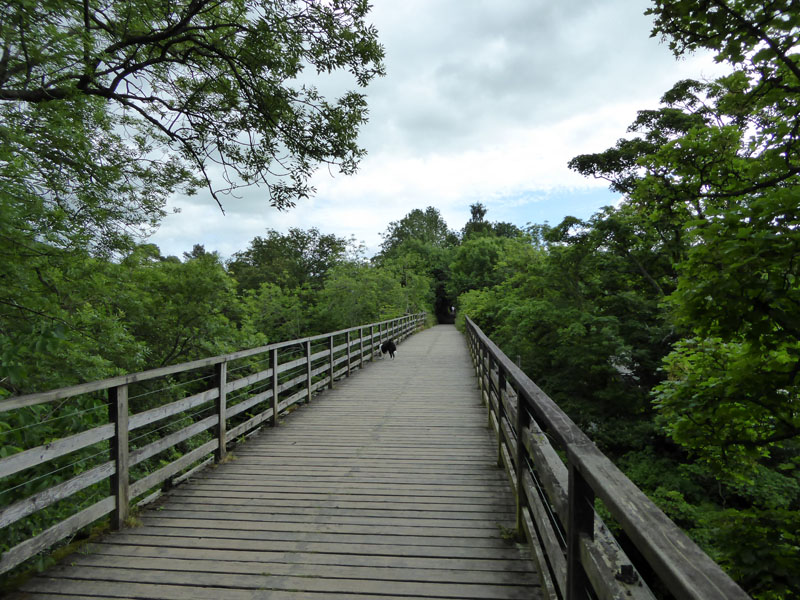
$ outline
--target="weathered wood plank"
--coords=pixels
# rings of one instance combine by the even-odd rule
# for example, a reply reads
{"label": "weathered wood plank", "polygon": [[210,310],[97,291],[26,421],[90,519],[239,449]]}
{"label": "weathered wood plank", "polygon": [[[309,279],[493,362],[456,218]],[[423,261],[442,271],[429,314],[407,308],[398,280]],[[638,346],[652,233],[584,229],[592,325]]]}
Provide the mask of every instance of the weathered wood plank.
{"label": "weathered wood plank", "polygon": [[219,415],[212,415],[176,432],[163,437],[157,441],[131,452],[130,455],[130,466],[135,465],[173,446],[217,425],[219,419]]}
{"label": "weathered wood plank", "polygon": [[[273,413],[273,409],[269,408],[241,424],[228,430],[226,441],[231,441],[267,421],[271,419]],[[270,397],[273,395],[271,389],[269,392]]]}
{"label": "weathered wood plank", "polygon": [[535,574],[531,572],[529,562],[523,558],[502,559],[498,558],[474,559],[447,557],[404,557],[387,555],[356,553],[352,554],[338,553],[316,554],[311,562],[306,552],[267,551],[239,550],[173,546],[168,545],[126,544],[123,539],[117,542],[116,538],[90,545],[89,554],[196,560],[233,561],[248,563],[278,565],[282,564],[313,569],[327,566],[433,570],[457,571],[467,578],[473,573],[477,581],[485,581],[493,578],[513,581],[518,580],[536,582]]}
{"label": "weathered wood plank", "polygon": [[116,503],[114,496],[110,496],[75,514],[54,526],[10,549],[3,553],[0,559],[0,572],[4,572],[10,569],[82,528],[105,516],[115,509]]}
{"label": "weathered wood plank", "polygon": [[[282,522],[284,527],[320,525],[364,525],[445,529],[474,529],[497,534],[497,525],[493,520],[499,515],[488,511],[465,516],[452,512],[430,511],[422,518],[411,511],[365,510],[356,510],[348,511],[337,507],[329,510],[319,509],[305,510],[301,508],[284,508],[268,506],[209,504],[202,503],[192,504],[180,503],[173,497],[167,507],[161,506],[157,516],[164,518],[179,518],[231,520],[245,521]],[[505,521],[511,513],[502,516]]]}
{"label": "weathered wood plank", "polygon": [[457,527],[443,527],[434,523],[410,522],[406,520],[405,524],[390,523],[369,524],[355,523],[308,523],[289,519],[284,521],[253,518],[244,518],[240,515],[223,515],[231,518],[215,518],[215,516],[184,511],[176,515],[159,513],[154,516],[144,516],[141,521],[146,527],[189,528],[194,530],[217,529],[231,532],[243,529],[252,533],[259,532],[289,532],[297,534],[312,534],[316,536],[329,533],[347,535],[396,536],[416,537],[422,539],[435,538],[470,539],[470,543],[475,542],[474,538],[483,538],[491,545],[499,544],[502,540],[498,540],[498,527],[496,523],[486,522],[480,527],[474,524]]}
{"label": "weathered wood plank", "polygon": [[130,416],[129,421],[129,430],[134,430],[169,417],[192,409],[217,399],[219,395],[219,391],[216,387],[193,395],[178,401],[135,414]]}
{"label": "weathered wood plank", "polygon": [[321,498],[317,495],[289,494],[279,493],[251,495],[242,493],[227,494],[223,492],[204,493],[185,495],[183,490],[174,490],[173,495],[181,494],[181,499],[214,502],[246,502],[258,506],[297,508],[339,509],[360,511],[372,509],[387,511],[443,511],[460,514],[479,513],[489,513],[500,519],[504,514],[513,515],[514,505],[509,501],[503,504],[496,503],[480,504],[459,499],[443,500],[428,498],[423,501],[416,501],[413,495],[406,500],[391,496],[377,497],[373,496],[367,497],[338,495]]}
{"label": "weathered wood plank", "polygon": [[[469,570],[432,566],[433,560],[414,567],[377,566],[369,563],[369,557],[357,556],[364,564],[350,564],[353,555],[337,555],[338,561],[329,565],[304,563],[299,555],[295,561],[275,560],[270,562],[269,572],[273,575],[290,575],[304,577],[360,579],[373,579],[386,582],[410,580],[443,583],[474,583],[496,585],[514,584],[535,586],[538,582],[531,573],[506,571],[496,564],[491,564],[491,570]],[[89,555],[78,557],[75,562],[79,565],[113,568],[162,569],[174,571],[217,573],[261,574],[264,570],[264,562],[250,552],[250,560],[236,560],[226,553],[207,551],[164,553],[148,553],[142,551],[153,547],[137,547],[113,546],[96,549]],[[511,566],[515,563],[505,563]]]}
{"label": "weathered wood plank", "polygon": [[7,526],[30,514],[49,506],[113,475],[115,471],[115,464],[112,460],[82,473],[70,479],[17,502],[3,509],[0,513],[0,528]]}
{"label": "weathered wood plank", "polygon": [[21,452],[0,460],[0,478],[6,477],[28,468],[32,467],[111,438],[115,433],[115,425],[110,423]]}
{"label": "weathered wood plank", "polygon": [[[82,599],[95,598],[96,594],[113,599],[130,598],[154,600],[239,600],[254,600],[254,591],[250,589],[242,589],[185,585],[147,584],[135,582],[127,582],[123,585],[115,581],[74,580],[59,578],[46,578],[42,577],[26,582],[21,589],[25,592],[18,596],[19,600],[29,600],[33,598],[40,598],[39,594],[51,594],[59,591],[73,599],[78,598]],[[333,599],[372,600],[407,600],[407,596],[386,595],[342,594],[333,595],[328,592],[321,593],[275,590],[260,590],[258,598],[267,598],[271,600],[329,600]]]}
{"label": "weathered wood plank", "polygon": [[272,374],[272,367],[265,369],[247,376],[228,381],[226,389],[227,392],[231,393],[248,386],[265,380],[271,378]]}
{"label": "weathered wood plank", "polygon": [[[306,381],[306,373],[304,373],[284,382],[279,385],[278,390],[280,392],[287,390],[301,383]],[[302,363],[305,363],[305,359],[303,359]]]}
{"label": "weathered wood plank", "polygon": [[111,526],[115,529],[121,529],[128,517],[130,505],[129,490],[130,473],[129,438],[129,419],[128,386],[123,385],[108,389],[109,411],[109,418],[115,426],[115,434],[112,439],[110,451],[110,458],[115,464],[115,469],[111,479],[111,493],[115,496],[116,506],[111,519]]}
{"label": "weathered wood plank", "polygon": [[212,440],[186,454],[179,459],[133,483],[130,487],[130,494],[131,498],[141,495],[151,488],[157,486],[170,477],[176,474],[218,447],[218,440]]}
{"label": "weathered wood plank", "polygon": [[272,398],[272,389],[268,389],[238,403],[227,408],[227,414],[228,418],[235,416],[258,404]]}
{"label": "weathered wood plank", "polygon": [[[230,589],[254,589],[345,594],[355,593],[380,594],[386,591],[387,581],[375,577],[368,579],[348,579],[340,577],[325,578],[282,575],[265,572],[255,574],[229,573],[210,573],[198,571],[167,570],[162,568],[134,569],[120,567],[114,568],[78,566],[69,569],[69,580],[103,581],[125,583],[140,583],[211,587],[223,590]],[[528,599],[534,586],[524,585],[494,585],[479,583],[445,582],[420,582],[411,580],[391,580],[392,593],[408,597],[435,597],[505,599]],[[54,569],[49,576],[57,579],[66,569]]]}
{"label": "weathered wood plank", "polygon": [[138,530],[115,537],[117,543],[141,545],[183,547],[271,552],[343,553],[376,554],[386,556],[489,560],[520,560],[524,557],[531,571],[530,559],[510,543],[505,548],[491,547],[480,547],[469,545],[426,545],[384,542],[366,544],[352,541],[347,543],[302,539],[288,540],[251,537],[225,536],[222,531],[203,530],[204,535],[193,535],[189,530],[169,530],[162,527],[160,536],[155,530]]}
{"label": "weathered wood plank", "polygon": [[[263,431],[232,451],[231,459],[195,475],[190,481],[165,493],[154,508],[141,513],[141,526],[115,534],[95,546],[95,552],[66,561],[77,563],[30,580],[25,587],[31,598],[47,598],[47,594],[106,597],[189,598],[362,600],[366,598],[540,598],[539,580],[527,553],[503,535],[514,522],[514,505],[505,479],[496,467],[492,449],[461,336],[451,327],[430,331],[428,341],[410,338],[395,361],[377,360],[368,371],[360,371],[286,417],[284,426]],[[306,397],[308,386],[287,398],[280,398],[279,409]],[[382,328],[382,335],[400,337],[402,328]],[[346,355],[340,362],[334,373],[346,373]],[[314,365],[323,375],[333,368],[327,363]],[[155,481],[134,483],[136,493]],[[330,383],[328,377],[312,385],[313,390]],[[330,357],[328,344],[321,358]]]}

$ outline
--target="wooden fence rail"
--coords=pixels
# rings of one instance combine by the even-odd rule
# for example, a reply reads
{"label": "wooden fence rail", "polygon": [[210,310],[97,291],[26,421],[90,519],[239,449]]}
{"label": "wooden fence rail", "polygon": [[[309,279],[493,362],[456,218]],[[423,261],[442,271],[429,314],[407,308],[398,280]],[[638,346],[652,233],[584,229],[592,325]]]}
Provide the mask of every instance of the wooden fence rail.
{"label": "wooden fence rail", "polygon": [[[611,462],[555,403],[543,392],[467,317],[466,326],[468,342],[491,425],[498,438],[498,465],[506,468],[517,498],[517,532],[527,537],[540,568],[544,592],[551,598],[586,600],[593,597],[608,600],[624,598],[650,600],[656,598],[639,570],[651,573],[678,600],[743,600],[750,597],[731,579]],[[640,555],[635,566],[595,510],[595,499],[599,499],[625,533]]]}
{"label": "wooden fence rail", "polygon": [[[31,493],[0,505],[0,530],[7,541],[12,527],[32,534],[7,549],[0,558],[0,575],[110,513],[113,528],[121,528],[129,515],[132,501],[158,492],[162,486],[176,483],[211,461],[223,461],[230,446],[266,423],[276,427],[279,415],[298,402],[311,400],[313,394],[373,359],[383,341],[392,338],[398,342],[420,329],[426,316],[422,313],[167,367],[0,401],[0,413],[23,410],[47,403],[89,398],[86,413],[107,408],[108,422],[18,451],[0,459],[0,492],[18,488],[27,491],[25,472],[48,471],[51,462],[82,452],[99,458],[75,468],[80,461],[51,469],[47,476],[66,470],[63,480],[44,489],[34,488]],[[91,503],[53,524],[45,520],[28,526],[23,519],[98,485],[106,485],[101,494],[87,495]],[[156,398],[163,395],[173,400],[160,405]],[[136,396],[130,392],[133,386],[142,388]],[[100,405],[91,407],[92,398]],[[23,481],[14,487],[7,483]],[[14,530],[14,539],[22,534]]]}

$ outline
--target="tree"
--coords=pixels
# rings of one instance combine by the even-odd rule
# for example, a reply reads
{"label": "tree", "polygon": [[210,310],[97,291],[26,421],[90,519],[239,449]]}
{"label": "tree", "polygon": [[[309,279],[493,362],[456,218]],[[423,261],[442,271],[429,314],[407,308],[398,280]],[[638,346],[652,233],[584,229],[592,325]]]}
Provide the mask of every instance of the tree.
{"label": "tree", "polygon": [[394,221],[390,223],[386,231],[382,234],[381,257],[391,257],[404,242],[411,239],[417,240],[423,243],[438,247],[452,246],[456,240],[455,236],[448,228],[438,209],[429,206],[423,211],[419,209],[414,209],[399,221]]}
{"label": "tree", "polygon": [[298,228],[290,228],[286,235],[274,230],[268,230],[265,238],[258,236],[251,241],[247,250],[235,253],[228,263],[228,270],[238,281],[240,289],[256,289],[263,283],[275,284],[286,289],[290,289],[308,284],[313,290],[319,290],[323,286],[325,277],[332,267],[345,260],[349,242],[332,234],[322,234],[315,227],[305,231]]}
{"label": "tree", "polygon": [[519,248],[527,248],[530,244],[530,240],[526,238],[514,238],[496,237],[488,235],[473,235],[453,250],[450,265],[450,275],[447,285],[448,293],[455,298],[467,290],[488,287],[502,283],[512,272],[508,260],[513,253],[519,252]]}
{"label": "tree", "polygon": [[491,224],[485,220],[485,217],[487,210],[482,203],[471,204],[470,207],[471,214],[470,218],[465,225],[462,231],[462,238],[467,239],[472,236],[477,235],[486,234],[491,231]]}
{"label": "tree", "polygon": [[[663,35],[678,56],[701,47],[715,52],[717,61],[730,64],[731,73],[712,82],[681,81],[661,99],[665,105],[657,111],[643,111],[631,130],[641,135],[598,155],[578,157],[571,164],[583,172],[608,178],[644,222],[657,226],[678,277],[664,304],[679,338],[664,361],[665,380],[656,388],[654,398],[661,427],[697,461],[693,469],[715,483],[727,511],[715,521],[714,554],[757,599],[794,597],[800,589],[796,529],[800,498],[800,326],[800,227],[800,139],[797,134],[800,108],[800,15],[789,1],[715,0],[656,1],[648,13],[655,16],[654,35]],[[740,544],[744,533],[761,538],[758,544]]]}
{"label": "tree", "polygon": [[[53,244],[86,237],[110,247],[133,228],[151,226],[162,216],[165,200],[176,188],[191,192],[204,183],[222,207],[220,196],[244,185],[265,184],[272,205],[284,209],[312,192],[307,180],[319,162],[335,166],[351,174],[364,152],[356,144],[357,129],[366,119],[365,98],[351,91],[330,102],[314,86],[298,84],[306,67],[320,73],[347,68],[361,87],[383,72],[383,51],[365,18],[369,8],[365,0],[232,1],[196,0],[162,3],[111,0],[103,4],[54,0],[3,1],[0,5],[0,37],[4,42],[0,62],[0,183],[2,195],[25,206],[34,227],[46,233]],[[223,173],[212,182],[211,170]]]}
{"label": "tree", "polygon": [[183,257],[184,261],[188,261],[194,259],[200,258],[211,255],[217,255],[217,252],[209,253],[205,248],[204,244],[194,244],[192,250],[188,252],[183,252]]}
{"label": "tree", "polygon": [[371,265],[350,262],[336,266],[318,296],[318,307],[321,330],[328,331],[352,327],[362,324],[401,316],[407,312],[407,299],[402,286],[388,269],[378,268]]}
{"label": "tree", "polygon": [[481,203],[478,203],[470,205],[471,216],[462,230],[462,240],[466,240],[475,236],[486,235],[511,238],[524,235],[523,230],[511,223],[507,222],[490,222],[485,219],[487,211],[486,207]]}
{"label": "tree", "polygon": [[383,240],[381,252],[373,258],[373,262],[380,266],[386,266],[400,273],[402,283],[412,279],[404,274],[413,273],[428,278],[434,298],[432,304],[437,318],[441,323],[453,322],[450,309],[455,299],[446,292],[446,282],[449,278],[450,251],[459,243],[456,234],[450,230],[438,210],[433,207],[428,207],[424,210],[414,209],[399,221],[391,222],[386,231],[382,234]]}
{"label": "tree", "polygon": [[151,244],[144,244],[137,247],[118,264],[109,265],[119,272],[120,285],[113,295],[101,301],[109,304],[126,329],[141,344],[144,368],[154,368],[237,350],[244,347],[257,345],[248,333],[240,331],[237,321],[242,321],[242,310],[236,298],[235,283],[225,270],[218,256],[213,253],[207,253],[183,262],[162,257],[158,248]]}
{"label": "tree", "polygon": [[242,296],[246,321],[255,331],[264,336],[265,342],[274,342],[301,338],[316,333],[313,323],[313,306],[314,294],[305,286],[294,288],[283,288],[273,283],[260,283],[257,289],[247,289]]}

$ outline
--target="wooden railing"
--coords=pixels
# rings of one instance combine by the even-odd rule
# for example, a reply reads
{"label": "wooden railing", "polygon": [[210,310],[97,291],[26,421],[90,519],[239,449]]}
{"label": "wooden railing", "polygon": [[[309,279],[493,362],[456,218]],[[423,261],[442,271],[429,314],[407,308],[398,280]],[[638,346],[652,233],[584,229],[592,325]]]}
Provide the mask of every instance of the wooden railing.
{"label": "wooden railing", "polygon": [[[382,342],[392,337],[397,343],[423,326],[425,314],[418,314],[182,364],[39,393],[5,399],[0,404],[6,434],[21,431],[36,438],[36,423],[15,428],[8,425],[15,411],[28,411],[48,403],[55,406],[43,422],[54,421],[53,413],[73,405],[68,415],[74,424],[94,416],[94,426],[53,439],[39,440],[0,459],[0,492],[14,491],[11,502],[0,503],[0,533],[9,547],[0,558],[1,574],[111,513],[111,527],[121,528],[129,516],[133,500],[155,496],[163,486],[179,482],[213,460],[223,461],[231,444],[265,424],[277,426],[279,415],[298,402],[311,400],[313,393],[373,359]],[[36,520],[35,513],[52,512]],[[77,505],[69,516],[60,516]],[[59,502],[70,500],[65,509]]]}
{"label": "wooden railing", "polygon": [[[546,597],[582,600],[595,597],[605,599],[653,600],[656,581],[678,600],[743,600],[750,597],[739,587],[602,453],[561,409],[524,374],[470,319],[466,318],[467,337],[484,401],[489,411],[489,420],[498,438],[498,466],[505,466],[517,498],[517,530],[527,538],[542,575],[542,588]],[[600,500],[640,555],[635,566],[595,510],[595,499]],[[648,572],[649,587],[641,572]]]}

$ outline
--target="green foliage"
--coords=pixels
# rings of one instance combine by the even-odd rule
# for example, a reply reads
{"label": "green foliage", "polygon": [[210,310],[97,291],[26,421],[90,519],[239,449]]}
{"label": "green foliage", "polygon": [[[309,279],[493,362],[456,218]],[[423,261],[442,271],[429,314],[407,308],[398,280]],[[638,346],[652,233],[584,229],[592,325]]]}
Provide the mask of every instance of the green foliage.
{"label": "green foliage", "polygon": [[514,224],[506,222],[499,222],[491,223],[485,220],[487,210],[482,203],[477,203],[470,206],[471,212],[471,216],[462,230],[462,240],[466,240],[476,236],[487,236],[514,237],[522,235],[523,231]]}
{"label": "green foliage", "polygon": [[228,270],[236,278],[242,290],[254,290],[264,283],[273,284],[286,289],[300,287],[307,284],[315,290],[321,289],[328,271],[345,260],[348,246],[348,241],[331,234],[322,234],[315,228],[304,230],[292,228],[285,234],[269,229],[265,238],[257,237],[252,240],[247,250],[235,253],[228,263]]}
{"label": "green foliage", "polygon": [[413,239],[423,244],[441,248],[453,245],[456,241],[455,234],[449,231],[446,223],[436,208],[428,206],[424,211],[420,209],[414,209],[399,221],[390,222],[386,232],[382,234],[383,240],[381,253],[382,257],[392,257],[398,252],[398,248],[405,242]]}
{"label": "green foliage", "polygon": [[353,327],[360,324],[397,317],[405,314],[410,307],[405,290],[391,272],[386,269],[379,269],[367,264],[351,263],[336,267],[331,273],[318,297],[319,329],[329,331]]}
{"label": "green foliage", "polygon": [[767,600],[783,600],[794,597],[800,586],[800,576],[796,566],[800,563],[800,511],[795,509],[728,509],[716,514],[710,524],[716,537],[715,546],[721,550],[713,557],[756,598]]}
{"label": "green foliage", "polygon": [[659,410],[663,426],[675,440],[695,453],[718,472],[745,477],[761,461],[769,458],[775,451],[796,447],[797,416],[790,400],[798,394],[798,387],[780,388],[766,384],[761,377],[754,377],[754,373],[773,373],[797,362],[782,349],[754,351],[749,342],[725,342],[718,338],[689,338],[678,343],[664,362],[668,379],[655,388],[655,404]]}
{"label": "green foliage", "polygon": [[652,492],[671,510],[680,512],[687,527],[755,598],[789,598],[800,592],[796,573],[800,572],[797,540],[800,422],[797,405],[800,388],[800,323],[796,317],[800,299],[799,269],[800,221],[797,199],[800,194],[800,144],[795,132],[800,94],[800,62],[795,50],[800,39],[800,18],[789,2],[758,3],[747,0],[658,2],[647,12],[655,17],[654,35],[662,35],[677,55],[703,48],[715,51],[717,60],[730,64],[731,73],[712,82],[681,81],[664,95],[661,109],[642,111],[629,130],[637,135],[604,152],[576,157],[569,165],[585,174],[608,179],[614,189],[627,195],[622,208],[641,229],[652,231],[661,242],[641,248],[669,260],[671,279],[647,278],[664,291],[663,315],[674,333],[662,369],[666,378],[653,388],[658,426],[693,459],[691,477],[715,492],[716,510],[701,509],[702,503],[673,489]]}
{"label": "green foliage", "polygon": [[[197,245],[181,259],[162,256],[155,246],[137,243],[160,223],[167,198],[175,192],[193,193],[204,183],[216,199],[242,185],[265,184],[271,205],[284,209],[314,192],[307,181],[320,163],[352,174],[364,152],[356,143],[357,130],[366,120],[365,96],[351,91],[336,99],[324,98],[314,86],[298,84],[308,67],[320,74],[346,68],[360,87],[382,72],[383,51],[365,18],[370,6],[362,0],[346,0],[333,3],[262,1],[148,3],[112,1],[103,5],[26,0],[0,2],[0,36],[3,40],[0,73],[0,398],[55,388],[261,345],[276,338],[306,336],[323,320],[318,307],[329,270],[346,260],[346,241],[311,230],[258,238],[237,259],[239,287],[216,255]],[[0,456],[5,456],[107,423],[107,399],[94,394],[0,414]],[[2,480],[0,504],[4,508],[108,461],[109,445],[105,441]],[[107,496],[107,482],[100,482],[3,529],[2,551]],[[131,412],[139,412],[206,389],[214,373],[198,372],[129,385]],[[206,418],[214,405],[209,402],[186,413],[136,430],[130,446],[134,450]],[[132,467],[132,478],[140,478],[211,439],[206,431]],[[396,302],[408,306],[422,294],[420,279],[408,274],[409,292]],[[360,313],[371,317],[398,309],[364,302]],[[254,373],[254,359],[244,359],[231,368]],[[381,289],[393,292],[399,284],[389,275]],[[212,165],[218,177],[212,183],[207,170]],[[245,410],[234,422],[250,417]]]}
{"label": "green foliage", "polygon": [[[383,51],[374,28],[364,21],[370,6],[364,0],[346,0],[334,3],[237,0],[223,3],[206,0],[160,3],[111,1],[102,6],[46,0],[2,1],[0,31],[4,44],[0,88],[3,136],[14,137],[27,152],[15,156],[17,166],[34,175],[27,188],[80,220],[90,212],[100,224],[103,212],[123,207],[156,212],[169,189],[159,189],[159,180],[187,184],[191,190],[203,181],[216,197],[239,186],[260,183],[270,188],[270,203],[283,208],[313,192],[306,182],[318,163],[328,163],[350,174],[364,152],[355,144],[358,127],[367,119],[364,95],[352,91],[331,102],[310,85],[298,86],[295,81],[308,66],[319,74],[346,68],[361,87],[383,72]],[[91,179],[94,174],[108,170],[124,190],[88,197],[81,193],[81,184],[92,190],[114,190]],[[216,190],[206,174],[210,165],[221,165],[228,188]],[[46,195],[37,190],[38,167],[51,163],[46,172]],[[108,199],[124,200],[127,192],[133,195],[122,205]],[[78,190],[71,190],[72,180],[80,182]]]}
{"label": "green foliage", "polygon": [[450,275],[447,285],[447,292],[452,297],[457,297],[462,293],[471,289],[479,289],[498,284],[505,280],[511,273],[509,261],[517,260],[519,252],[524,252],[530,242],[523,238],[515,238],[480,236],[474,235],[453,250],[452,257],[449,267]]}
{"label": "green foliage", "polygon": [[273,283],[263,283],[255,290],[246,290],[242,296],[243,309],[253,329],[262,334],[270,341],[276,341],[301,338],[309,334],[312,330],[310,318],[312,295],[307,286],[293,289],[284,289]]}
{"label": "green foliage", "polygon": [[236,324],[243,319],[242,309],[236,297],[235,283],[226,272],[216,254],[205,254],[182,263],[163,259],[155,246],[146,245],[138,247],[120,262],[122,287],[110,301],[114,311],[125,324],[127,329],[146,349],[146,366],[152,368],[228,352],[250,345],[258,345],[258,340],[250,337]]}
{"label": "green foliage", "polygon": [[[195,3],[154,8],[136,1],[107,12],[120,22],[92,12],[87,30],[78,5],[33,0],[8,4],[0,29],[8,42],[0,91],[0,379],[0,396],[40,390],[424,310],[445,317],[454,301],[571,416],[651,498],[758,600],[778,600],[800,594],[800,412],[800,260],[800,143],[796,132],[800,108],[800,17],[788,1],[715,0],[654,1],[655,34],[664,36],[676,54],[711,48],[733,71],[713,82],[681,81],[666,92],[658,109],[641,111],[624,139],[606,151],[574,157],[571,168],[606,180],[626,199],[584,221],[571,217],[554,227],[534,226],[523,232],[511,224],[488,222],[484,205],[474,204],[460,241],[435,208],[417,209],[387,227],[380,254],[368,263],[348,252],[348,241],[313,230],[268,231],[224,266],[199,244],[180,261],[146,245],[134,246],[130,232],[144,231],[159,221],[167,194],[202,183],[189,170],[218,155],[246,184],[262,179],[284,149],[289,150],[288,180],[272,182],[272,203],[281,207],[306,194],[312,163],[334,161],[349,173],[360,154],[353,137],[364,116],[363,97],[351,93],[332,106],[312,88],[292,89],[288,84],[306,63],[322,71],[346,67],[362,85],[382,69],[374,31],[364,24],[367,3],[253,3]],[[3,455],[104,421],[103,399],[89,396],[67,405],[17,411],[0,422]],[[21,498],[89,468],[92,448],[59,464],[59,476],[43,470],[7,483]],[[124,64],[175,105],[122,98],[109,82]],[[35,533],[74,507],[57,505],[14,527],[9,541]],[[203,384],[175,379],[164,396],[144,384],[135,397],[138,410]],[[203,407],[164,426],[145,429],[136,443],[142,445],[203,417]],[[162,455],[136,467],[139,477],[173,456]],[[194,36],[174,44],[180,19]],[[243,148],[234,143],[243,130],[259,141]],[[75,500],[83,506],[103,491],[92,488]],[[182,452],[203,442],[199,435],[171,453]],[[170,142],[174,151],[152,161]]]}

